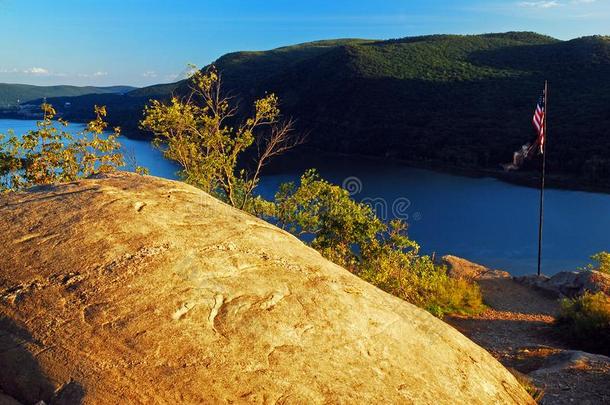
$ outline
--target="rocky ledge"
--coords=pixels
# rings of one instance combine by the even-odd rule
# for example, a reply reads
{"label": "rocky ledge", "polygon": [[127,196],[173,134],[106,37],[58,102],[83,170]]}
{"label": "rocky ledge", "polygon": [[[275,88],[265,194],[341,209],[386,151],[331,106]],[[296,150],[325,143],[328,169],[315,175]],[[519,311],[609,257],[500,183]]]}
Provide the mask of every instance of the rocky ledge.
{"label": "rocky ledge", "polygon": [[533,400],[506,369],[488,353],[448,325],[417,308],[379,290],[328,261],[286,232],[229,206],[188,185],[147,176],[119,173],[107,176],[0,196],[0,371],[0,400],[31,404],[41,400],[50,403],[334,403],[531,404]]}
{"label": "rocky ledge", "polygon": [[512,275],[505,271],[492,269],[456,256],[448,255],[442,257],[441,263],[447,266],[448,273],[451,277],[458,278],[463,278],[480,282],[485,280],[504,279],[508,279],[512,278],[517,283],[540,290],[556,298],[560,298],[567,297],[571,298],[582,295],[587,291],[591,293],[603,292],[610,296],[610,274],[592,270],[586,270],[566,272],[560,272],[550,277],[543,275],[510,276]]}
{"label": "rocky ledge", "polygon": [[447,321],[490,352],[505,365],[527,376],[543,395],[539,403],[546,405],[589,404],[610,404],[610,388],[607,383],[610,373],[610,357],[572,350],[553,324],[559,309],[558,297],[573,296],[588,291],[607,291],[607,275],[590,271],[562,273],[552,277],[512,277],[509,273],[491,269],[455,256],[444,256],[442,260],[451,276],[469,279],[479,284],[488,308],[484,313],[470,316],[450,316]]}
{"label": "rocky ledge", "polygon": [[557,297],[566,297],[571,298],[582,295],[587,291],[591,293],[603,292],[610,296],[610,274],[606,274],[598,271],[590,270],[581,270],[583,271],[561,272],[556,274],[551,277],[545,276],[530,275],[518,277],[515,277],[515,281],[547,292]]}

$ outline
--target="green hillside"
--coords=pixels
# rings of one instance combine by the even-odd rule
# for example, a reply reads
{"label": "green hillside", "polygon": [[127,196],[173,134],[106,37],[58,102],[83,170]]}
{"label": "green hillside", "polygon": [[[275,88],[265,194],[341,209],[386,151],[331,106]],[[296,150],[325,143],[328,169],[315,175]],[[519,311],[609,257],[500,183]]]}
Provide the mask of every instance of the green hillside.
{"label": "green hillside", "polygon": [[[610,187],[610,38],[597,36],[561,41],[540,34],[513,32],[509,33],[465,36],[439,35],[380,41],[355,39],[313,42],[261,52],[238,52],[225,55],[214,63],[222,73],[225,88],[241,99],[241,105],[246,109],[253,99],[269,92],[276,92],[282,101],[283,112],[297,119],[299,129],[309,132],[309,146],[330,151],[400,158],[418,165],[492,172],[498,171],[500,164],[511,160],[513,151],[532,137],[531,115],[546,78],[550,81],[548,166],[550,174],[560,174],[574,185],[588,187]],[[154,97],[166,97],[168,93],[184,94],[188,89],[183,81],[169,87],[146,88],[117,97],[116,112],[125,126],[134,129],[147,93]],[[536,169],[533,161],[528,169]]]}
{"label": "green hillside", "polygon": [[63,85],[57,86],[40,86],[20,84],[14,84],[0,83],[0,107],[7,107],[14,106],[34,100],[42,98],[77,96],[87,94],[124,93],[134,90],[134,87],[128,86],[119,86],[99,87],[87,86],[83,87]]}

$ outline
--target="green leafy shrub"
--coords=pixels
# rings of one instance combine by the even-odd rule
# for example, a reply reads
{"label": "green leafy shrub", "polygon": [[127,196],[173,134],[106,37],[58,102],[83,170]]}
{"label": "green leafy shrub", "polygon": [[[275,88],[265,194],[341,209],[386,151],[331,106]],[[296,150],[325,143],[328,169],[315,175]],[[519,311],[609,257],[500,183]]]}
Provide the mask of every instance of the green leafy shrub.
{"label": "green leafy shrub", "polygon": [[365,280],[389,293],[428,310],[436,316],[441,317],[447,313],[470,313],[480,311],[483,307],[481,294],[478,286],[467,281],[453,279],[448,276],[445,267],[434,264],[430,257],[419,255],[420,246],[407,236],[407,224],[399,220],[394,220],[387,224],[377,217],[370,206],[354,201],[347,191],[320,178],[313,169],[303,175],[298,188],[293,182],[282,185],[275,197],[275,220],[281,227],[307,240],[328,259],[348,269]]}
{"label": "green leafy shrub", "polygon": [[[330,260],[353,271],[358,267],[360,262],[372,254],[372,250],[379,247],[381,242],[377,240],[377,236],[383,233],[387,228],[368,205],[358,203],[352,199],[347,191],[320,178],[315,170],[309,170],[302,176],[298,187],[293,183],[283,183],[275,196],[275,211],[274,216],[279,226],[300,237],[310,241],[311,246],[319,251]],[[406,239],[401,242],[404,248],[417,246]]]}
{"label": "green leafy shrub", "polygon": [[383,290],[425,309],[441,319],[445,314],[467,314],[478,313],[484,309],[481,292],[477,284],[461,279],[454,279],[448,276],[445,267],[434,264],[429,256],[418,256],[410,258],[400,251],[395,251],[380,256],[371,262],[364,263],[363,270],[359,272],[360,277]]}
{"label": "green leafy shrub", "polygon": [[610,274],[610,253],[604,251],[596,254],[591,257],[593,260],[597,262],[597,266],[594,266],[594,269],[601,272],[608,274]]}
{"label": "green leafy shrub", "polygon": [[88,176],[95,173],[111,171],[123,165],[123,156],[118,151],[121,146],[117,139],[120,130],[116,127],[111,135],[100,137],[107,127],[105,120],[106,112],[104,107],[95,107],[96,118],[88,124],[86,129],[75,136],[62,129],[68,123],[60,119],[54,120],[56,112],[50,104],[43,103],[41,107],[43,112],[43,119],[37,123],[37,128],[20,137],[11,134],[6,140],[0,134],[0,190],[13,191],[36,185],[40,185],[71,181]]}
{"label": "green leafy shrub", "polygon": [[587,293],[579,297],[572,299],[564,299],[561,303],[561,310],[557,320],[557,324],[565,334],[570,341],[586,350],[610,354],[610,298],[601,291],[595,294]]}

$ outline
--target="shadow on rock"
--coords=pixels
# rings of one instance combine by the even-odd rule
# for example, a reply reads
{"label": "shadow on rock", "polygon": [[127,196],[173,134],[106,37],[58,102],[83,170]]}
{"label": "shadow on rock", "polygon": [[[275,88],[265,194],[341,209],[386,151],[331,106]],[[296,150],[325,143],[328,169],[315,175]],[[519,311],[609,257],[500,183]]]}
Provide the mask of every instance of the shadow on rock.
{"label": "shadow on rock", "polygon": [[0,378],[0,393],[8,396],[22,403],[29,404],[38,403],[42,401],[47,404],[59,405],[76,404],[82,403],[84,391],[81,385],[74,381],[70,381],[57,389],[56,385],[45,375],[31,350],[37,348],[41,350],[42,344],[32,337],[28,331],[5,317],[0,317]]}

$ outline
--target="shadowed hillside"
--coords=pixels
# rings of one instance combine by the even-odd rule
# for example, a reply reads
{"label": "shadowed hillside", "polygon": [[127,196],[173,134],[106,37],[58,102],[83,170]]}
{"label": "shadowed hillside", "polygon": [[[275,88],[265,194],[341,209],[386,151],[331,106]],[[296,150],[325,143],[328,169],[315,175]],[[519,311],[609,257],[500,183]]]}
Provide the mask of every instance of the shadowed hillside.
{"label": "shadowed hillside", "polygon": [[[214,63],[223,74],[225,88],[240,98],[242,107],[247,108],[253,99],[267,92],[276,92],[282,101],[285,114],[297,118],[299,128],[310,133],[309,146],[337,152],[393,157],[418,165],[499,172],[499,165],[512,159],[512,152],[533,136],[530,118],[546,78],[550,82],[548,167],[552,183],[557,174],[574,186],[610,186],[610,142],[607,132],[610,121],[610,38],[597,36],[561,41],[537,33],[511,33],[464,36],[438,35],[381,41],[363,40],[318,41],[261,52],[241,52],[226,54]],[[128,130],[135,130],[145,99],[187,93],[186,82],[139,89],[124,96],[108,95],[101,98],[109,107],[109,115]],[[85,96],[74,100],[72,104],[88,104],[81,109],[88,112],[99,97]],[[73,107],[66,118],[81,119],[80,110]],[[535,170],[536,161],[528,169]],[[59,105],[66,99],[57,99]]]}

